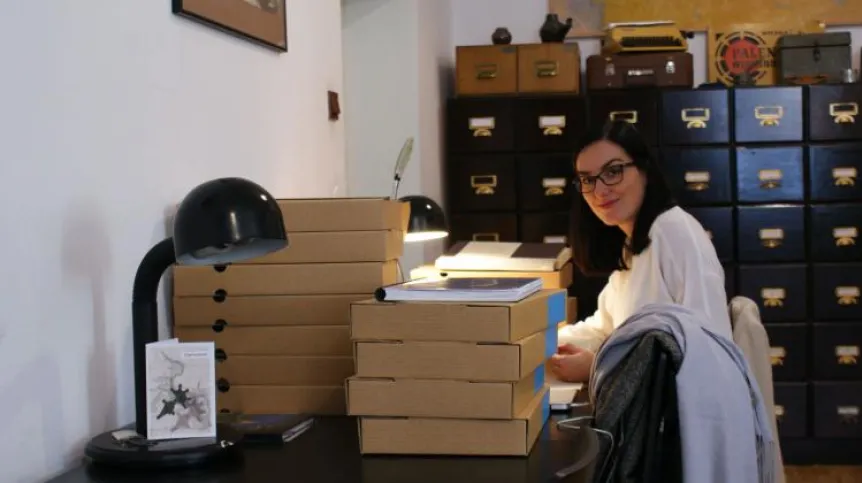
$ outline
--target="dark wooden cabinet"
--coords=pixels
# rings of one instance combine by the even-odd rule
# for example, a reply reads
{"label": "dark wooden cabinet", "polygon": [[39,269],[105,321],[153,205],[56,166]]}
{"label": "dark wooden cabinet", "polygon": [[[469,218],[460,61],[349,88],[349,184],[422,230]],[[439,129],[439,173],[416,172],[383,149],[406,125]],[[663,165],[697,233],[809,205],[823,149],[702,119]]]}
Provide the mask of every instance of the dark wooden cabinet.
{"label": "dark wooden cabinet", "polygon": [[[613,118],[633,123],[657,152],[659,163],[679,204],[696,218],[708,232],[725,271],[725,289],[729,299],[740,294],[756,302],[769,337],[779,435],[786,464],[847,464],[858,460],[862,438],[862,299],[862,178],[862,120],[858,112],[862,99],[862,83],[830,85],[684,89],[676,88],[590,91],[586,96],[555,94],[453,99],[449,104],[446,200],[452,227],[450,241],[479,239],[559,242],[570,236],[569,212],[574,191],[571,183],[575,150],[585,127],[598,126]],[[578,319],[591,315],[608,277],[587,277],[577,272],[569,294],[578,297]]]}

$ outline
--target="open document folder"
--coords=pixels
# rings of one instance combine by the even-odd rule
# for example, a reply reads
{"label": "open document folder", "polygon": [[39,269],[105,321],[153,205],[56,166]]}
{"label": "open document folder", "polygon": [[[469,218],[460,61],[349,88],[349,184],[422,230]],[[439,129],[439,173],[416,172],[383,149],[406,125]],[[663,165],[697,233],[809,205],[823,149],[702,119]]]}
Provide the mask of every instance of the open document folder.
{"label": "open document folder", "polygon": [[549,399],[551,409],[557,411],[567,411],[571,408],[575,398],[583,387],[583,383],[571,383],[560,381],[551,373],[547,371],[546,380],[550,387],[550,392]]}

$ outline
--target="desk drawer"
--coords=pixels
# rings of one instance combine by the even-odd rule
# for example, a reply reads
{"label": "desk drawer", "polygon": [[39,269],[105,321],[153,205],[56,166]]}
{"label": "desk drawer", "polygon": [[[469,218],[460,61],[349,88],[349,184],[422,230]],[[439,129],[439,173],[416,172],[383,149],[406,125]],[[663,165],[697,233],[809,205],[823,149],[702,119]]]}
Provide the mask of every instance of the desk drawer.
{"label": "desk drawer", "polygon": [[805,232],[805,210],[803,206],[769,205],[765,206],[743,206],[738,208],[737,219],[738,226],[737,235],[738,259],[742,262],[792,262],[805,260],[806,239]]}
{"label": "desk drawer", "polygon": [[814,382],[814,433],[817,438],[862,438],[862,419],[859,414],[862,409],[862,382]]}
{"label": "desk drawer", "polygon": [[808,308],[807,303],[808,298],[807,267],[803,264],[789,264],[785,265],[743,265],[739,267],[738,281],[740,294],[757,302],[763,323],[778,322],[801,322],[807,319]]}
{"label": "desk drawer", "polygon": [[862,103],[862,84],[845,84],[843,85],[814,85],[809,87],[809,99],[808,104],[810,140],[815,141],[848,140],[862,140],[862,120],[859,116]]}
{"label": "desk drawer", "polygon": [[774,398],[778,430],[780,438],[805,438],[808,434],[808,407],[809,403],[808,384],[804,383],[783,383],[775,382],[774,387]]}
{"label": "desk drawer", "polygon": [[809,151],[810,197],[812,202],[837,201],[850,201],[862,198],[862,183],[859,179],[859,174],[862,170],[862,144],[840,144],[836,145],[828,145],[810,146]]}
{"label": "desk drawer", "polygon": [[738,87],[734,89],[735,119],[735,139],[737,143],[768,142],[801,142],[803,138],[803,115],[802,86],[783,86],[779,87],[767,86],[759,87]]}
{"label": "desk drawer", "polygon": [[589,124],[595,126],[602,126],[609,120],[617,120],[629,122],[635,125],[648,144],[652,146],[656,145],[658,141],[658,90],[652,89],[635,89],[631,90],[619,90],[596,92],[590,93],[589,110]]}
{"label": "desk drawer", "polygon": [[862,260],[862,245],[859,240],[859,232],[862,227],[862,203],[857,204],[814,205],[809,208],[810,212],[811,228],[809,232],[809,241],[811,248],[811,255],[813,260],[819,262],[858,261]]}
{"label": "desk drawer", "polygon": [[729,89],[696,89],[694,90],[666,90],[661,95],[661,136],[663,145],[671,145],[727,144],[730,140]]}
{"label": "desk drawer", "polygon": [[455,98],[448,101],[447,123],[448,127],[448,146],[450,152],[494,152],[511,151],[514,147],[514,100],[507,98]]}
{"label": "desk drawer", "polygon": [[815,264],[812,269],[813,273],[812,296],[814,307],[814,318],[818,321],[849,320],[862,321],[862,305],[860,305],[860,291],[862,291],[862,263],[836,263],[834,264]]}
{"label": "desk drawer", "polygon": [[449,244],[461,241],[518,241],[518,230],[517,215],[513,213],[478,213],[474,214],[460,214],[451,216]]}
{"label": "desk drawer", "polygon": [[554,155],[520,155],[516,158],[517,168],[518,200],[518,207],[520,211],[561,211],[570,209],[573,189],[572,180],[574,170],[572,156],[568,154],[556,154]]}
{"label": "desk drawer", "polygon": [[799,146],[790,147],[737,148],[736,157],[738,201],[742,203],[798,202],[803,202],[805,198],[803,169],[804,171],[803,148]]}
{"label": "desk drawer", "polygon": [[728,204],[733,202],[731,176],[732,171],[731,152],[729,148],[664,148],[663,153],[663,169],[674,193],[680,203],[685,206],[716,204]]}
{"label": "desk drawer", "polygon": [[843,323],[816,323],[813,328],[813,361],[814,377],[819,380],[862,380],[862,355],[860,351],[862,347],[862,321]]}
{"label": "desk drawer", "polygon": [[733,212],[733,207],[700,207],[696,208],[688,208],[687,211],[703,225],[713,243],[718,257],[721,262],[728,262],[734,260],[735,244]]}
{"label": "desk drawer", "polygon": [[807,324],[767,324],[766,328],[770,344],[770,357],[774,381],[801,381],[807,379],[808,369],[808,354],[809,328]]}
{"label": "desk drawer", "polygon": [[584,98],[580,96],[561,96],[520,98],[516,100],[515,109],[516,116],[515,121],[515,147],[517,151],[538,152],[566,152],[570,158],[576,148],[577,138],[584,130],[586,121],[586,109]]}
{"label": "desk drawer", "polygon": [[517,206],[516,171],[514,158],[510,156],[482,155],[477,155],[470,157],[457,157],[452,159],[448,169],[448,178],[449,198],[453,211],[461,212],[482,211],[514,211]]}
{"label": "desk drawer", "polygon": [[568,210],[563,212],[545,213],[532,213],[519,215],[519,224],[520,234],[519,241],[525,242],[548,243],[567,243],[568,238],[570,231],[570,218]]}

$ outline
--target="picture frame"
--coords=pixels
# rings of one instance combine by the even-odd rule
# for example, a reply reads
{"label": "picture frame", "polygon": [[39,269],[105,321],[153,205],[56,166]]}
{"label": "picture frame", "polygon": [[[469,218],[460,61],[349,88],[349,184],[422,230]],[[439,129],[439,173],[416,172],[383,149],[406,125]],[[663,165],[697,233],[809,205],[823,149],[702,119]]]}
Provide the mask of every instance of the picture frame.
{"label": "picture frame", "polygon": [[172,0],[172,10],[174,14],[190,19],[279,52],[288,52],[286,4],[288,0]]}

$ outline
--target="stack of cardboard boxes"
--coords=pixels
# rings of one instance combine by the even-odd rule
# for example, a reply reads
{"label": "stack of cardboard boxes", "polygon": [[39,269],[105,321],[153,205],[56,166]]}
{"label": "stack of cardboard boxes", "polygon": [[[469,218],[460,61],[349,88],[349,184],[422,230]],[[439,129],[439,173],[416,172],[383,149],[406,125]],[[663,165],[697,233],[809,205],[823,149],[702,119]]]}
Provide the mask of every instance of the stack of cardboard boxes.
{"label": "stack of cardboard boxes", "polygon": [[288,248],[259,258],[225,266],[175,266],[174,271],[174,335],[182,341],[214,341],[216,346],[217,405],[221,412],[342,414],[346,412],[344,380],[355,372],[349,325],[350,303],[370,297],[378,287],[396,282],[397,268],[396,259],[401,256],[409,212],[409,204],[383,199],[334,198],[279,200],[289,239]]}
{"label": "stack of cardboard boxes", "polygon": [[349,415],[359,416],[360,448],[363,454],[409,454],[522,456],[529,454],[549,415],[549,389],[545,381],[545,362],[557,350],[557,325],[566,319],[566,291],[555,289],[541,291],[516,303],[393,302],[366,300],[351,304],[351,336],[354,342],[356,374],[346,383]]}

